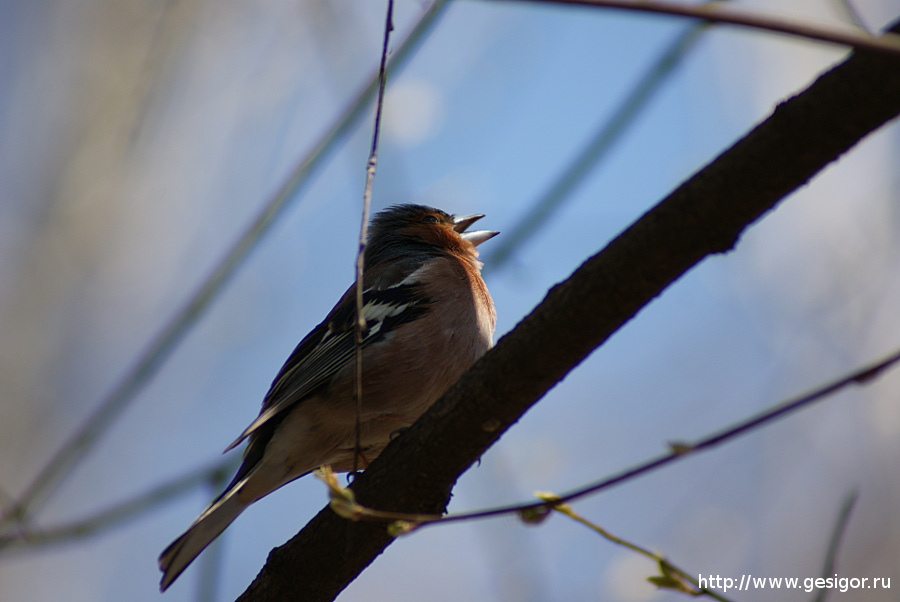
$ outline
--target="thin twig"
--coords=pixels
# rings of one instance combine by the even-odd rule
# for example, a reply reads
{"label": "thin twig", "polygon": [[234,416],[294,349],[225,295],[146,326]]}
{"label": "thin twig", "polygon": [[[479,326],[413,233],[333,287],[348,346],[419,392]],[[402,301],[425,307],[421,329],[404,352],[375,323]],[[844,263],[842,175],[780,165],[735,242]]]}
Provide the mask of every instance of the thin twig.
{"label": "thin twig", "polygon": [[[35,509],[87,454],[161,367],[241,265],[281,215],[302,186],[336,149],[365,114],[370,100],[377,90],[378,79],[375,75],[356,97],[335,124],[327,131],[309,154],[297,164],[285,181],[265,204],[262,210],[197,290],[152,340],[146,349],[89,417],[55,453],[15,502],[0,515],[0,525],[27,520],[27,515]],[[394,54],[388,71],[398,67],[408,59],[446,7],[446,0],[435,0]]]}
{"label": "thin twig", "polygon": [[20,533],[0,535],[0,552],[11,553],[93,536],[116,527],[144,513],[148,510],[181,496],[195,489],[198,483],[208,483],[213,479],[223,479],[235,471],[240,458],[232,458],[192,471],[174,480],[155,487],[126,501],[117,503],[100,511],[89,517],[58,526],[44,529],[25,529]]}
{"label": "thin twig", "polygon": [[[671,452],[624,471],[613,476],[560,496],[559,503],[572,501],[625,482],[679,460],[693,453],[710,448],[757,429],[773,421],[819,401],[852,384],[866,384],[900,361],[900,349],[886,358],[793,400],[786,401],[719,432],[693,443],[669,443]],[[422,526],[483,518],[515,513],[525,517],[548,512],[553,504],[529,502],[505,506],[470,513],[452,514],[435,521],[427,515],[407,515],[398,519],[413,523],[421,523]]]}
{"label": "thin twig", "polygon": [[757,29],[813,40],[895,55],[900,55],[900,35],[889,33],[882,34],[879,38],[873,38],[859,32],[813,24],[753,12],[702,4],[692,4],[645,0],[524,0],[546,4],[578,5],[634,11],[702,19],[713,22]]}
{"label": "thin twig", "polygon": [[402,513],[376,510],[369,508],[357,503],[354,492],[349,487],[341,487],[338,483],[336,475],[328,465],[315,470],[314,475],[325,483],[329,491],[329,505],[334,512],[347,519],[356,522],[364,520],[382,522],[401,523],[391,527],[396,534],[410,532],[424,522],[441,521],[441,516],[436,514],[428,515]]}
{"label": "thin twig", "polygon": [[[840,544],[847,527],[853,508],[858,497],[858,491],[854,490],[845,498],[835,523],[830,540],[823,566],[822,577],[826,579],[831,578],[835,571]],[[811,602],[824,602],[830,589],[828,588],[821,588]]]}
{"label": "thin twig", "polygon": [[367,163],[358,251],[356,259],[356,282],[355,286],[356,300],[355,343],[355,388],[356,406],[355,429],[355,451],[353,461],[353,473],[357,472],[361,451],[362,381],[363,377],[362,354],[363,333],[366,328],[366,321],[363,313],[364,305],[363,301],[364,291],[364,263],[372,190],[377,164],[378,145],[383,107],[384,92],[386,84],[386,68],[390,37],[393,26],[393,0],[388,0],[379,72],[379,81],[371,148]]}
{"label": "thin twig", "polygon": [[537,492],[536,496],[550,504],[552,509],[590,528],[612,543],[629,549],[655,562],[660,571],[659,575],[648,578],[650,582],[661,588],[673,590],[693,596],[705,595],[723,602],[732,602],[717,592],[701,586],[698,580],[670,562],[666,557],[626,540],[611,533],[601,526],[583,517],[567,504],[562,502],[560,497],[552,493],[546,492]]}

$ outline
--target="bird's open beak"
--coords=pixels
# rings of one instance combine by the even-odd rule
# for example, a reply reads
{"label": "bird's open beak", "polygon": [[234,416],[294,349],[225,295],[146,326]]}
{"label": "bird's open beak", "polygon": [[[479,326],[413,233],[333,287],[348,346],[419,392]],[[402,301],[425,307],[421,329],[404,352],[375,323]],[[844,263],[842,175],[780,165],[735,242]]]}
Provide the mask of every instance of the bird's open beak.
{"label": "bird's open beak", "polygon": [[454,230],[460,234],[462,238],[470,242],[476,246],[497,235],[500,232],[487,230],[477,230],[466,233],[466,229],[478,220],[485,216],[483,214],[475,214],[471,215],[454,217]]}

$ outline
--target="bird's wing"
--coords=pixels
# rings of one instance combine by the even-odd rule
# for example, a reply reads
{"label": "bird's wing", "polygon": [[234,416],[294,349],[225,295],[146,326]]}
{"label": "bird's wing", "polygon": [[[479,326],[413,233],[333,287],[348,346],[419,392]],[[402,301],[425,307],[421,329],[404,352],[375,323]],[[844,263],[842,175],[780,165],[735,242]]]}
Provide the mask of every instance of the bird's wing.
{"label": "bird's wing", "polygon": [[[354,360],[354,327],[355,305],[352,301],[355,291],[351,287],[323,322],[316,327],[299,343],[274,380],[264,400],[260,414],[226,450],[231,449],[283,411],[308,397],[321,387],[327,385],[332,377]],[[416,270],[385,288],[369,288],[363,294],[363,313],[366,323],[362,343],[363,349],[382,340],[397,326],[415,319],[427,312],[430,301],[415,278]]]}

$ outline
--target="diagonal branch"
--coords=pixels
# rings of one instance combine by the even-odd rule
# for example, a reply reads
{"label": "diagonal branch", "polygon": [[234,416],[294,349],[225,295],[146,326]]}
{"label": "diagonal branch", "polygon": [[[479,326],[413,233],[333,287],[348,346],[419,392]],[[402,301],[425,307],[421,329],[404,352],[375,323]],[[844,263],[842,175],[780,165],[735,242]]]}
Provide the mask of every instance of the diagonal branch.
{"label": "diagonal branch", "polygon": [[900,36],[889,33],[874,39],[864,30],[831,27],[793,20],[780,16],[769,15],[756,11],[747,11],[724,6],[714,3],[693,4],[658,0],[526,0],[532,2],[625,10],[699,19],[711,22],[773,32],[806,39],[896,55],[900,55]]}
{"label": "diagonal branch", "polygon": [[192,491],[201,483],[216,483],[234,473],[239,463],[239,458],[231,458],[201,468],[193,470],[172,480],[156,486],[129,499],[108,506],[87,517],[49,528],[25,528],[17,532],[0,534],[0,554],[31,550],[39,547],[58,544],[103,533],[145,514],[151,509]]}
{"label": "diagonal branch", "polygon": [[[456,479],[557,382],[678,278],[709,255],[731,250],[745,229],[868,134],[900,114],[900,61],[886,55],[857,52],[795,97],[779,105],[770,117],[677,189],[602,250],[579,267],[568,280],[552,288],[541,304],[453,386],[418,422],[393,442],[351,485],[360,504],[381,510],[417,513],[443,513]],[[393,541],[382,524],[350,523],[325,508],[290,542],[272,551],[265,567],[241,597],[242,601],[294,599],[331,600]]]}

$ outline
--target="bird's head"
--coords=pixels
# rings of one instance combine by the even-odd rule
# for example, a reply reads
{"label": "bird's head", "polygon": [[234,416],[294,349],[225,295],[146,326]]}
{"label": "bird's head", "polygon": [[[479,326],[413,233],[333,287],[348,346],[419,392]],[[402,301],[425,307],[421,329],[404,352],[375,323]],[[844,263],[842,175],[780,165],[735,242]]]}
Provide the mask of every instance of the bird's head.
{"label": "bird's head", "polygon": [[475,247],[498,234],[496,231],[484,230],[466,231],[470,226],[485,215],[481,214],[454,216],[439,209],[423,205],[411,204],[393,205],[376,214],[371,223],[367,253],[373,255],[394,252],[402,252],[405,248],[412,252],[434,253],[449,252],[468,257],[478,257]]}

